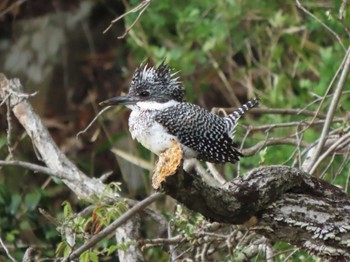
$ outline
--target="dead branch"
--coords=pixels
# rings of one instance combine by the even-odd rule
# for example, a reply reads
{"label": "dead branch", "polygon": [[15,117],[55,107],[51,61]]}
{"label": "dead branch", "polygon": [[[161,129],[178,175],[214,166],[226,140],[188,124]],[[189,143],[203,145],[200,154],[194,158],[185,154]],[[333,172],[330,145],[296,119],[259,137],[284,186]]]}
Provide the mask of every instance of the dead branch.
{"label": "dead branch", "polygon": [[139,11],[139,13],[137,17],[130,26],[126,28],[124,34],[118,37],[118,39],[121,39],[125,37],[132,28],[137,22],[150,4],[151,2],[151,0],[143,0],[141,3],[132,9],[126,12],[120,16],[115,19],[111,21],[110,25],[102,32],[105,33],[113,26],[114,22],[115,23],[126,16],[132,13],[135,13]]}
{"label": "dead branch", "polygon": [[[105,185],[97,179],[91,178],[87,176],[76,167],[60,150],[53,140],[48,131],[39,117],[34,111],[28,100],[28,96],[23,97],[23,90],[19,80],[17,79],[9,80],[8,81],[4,75],[0,75],[0,99],[2,100],[8,96],[6,103],[20,123],[25,128],[26,132],[31,139],[38,158],[55,174],[59,174],[64,183],[80,198],[91,199],[93,195],[100,195],[105,189]],[[113,198],[118,196],[110,195]],[[107,191],[105,196],[108,196]]]}

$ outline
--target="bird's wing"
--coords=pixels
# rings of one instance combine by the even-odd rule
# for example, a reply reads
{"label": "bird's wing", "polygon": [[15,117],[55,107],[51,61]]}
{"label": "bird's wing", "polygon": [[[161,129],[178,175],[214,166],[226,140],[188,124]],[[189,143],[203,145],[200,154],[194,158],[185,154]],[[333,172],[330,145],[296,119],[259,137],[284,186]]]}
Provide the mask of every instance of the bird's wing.
{"label": "bird's wing", "polygon": [[171,134],[177,137],[180,143],[198,152],[198,158],[201,160],[215,163],[236,162],[242,154],[238,151],[237,146],[232,140],[228,133],[227,126],[224,119],[207,111],[207,110],[195,105],[187,103],[181,103],[174,106],[166,108],[167,109],[158,112],[155,116],[155,120],[159,123]]}

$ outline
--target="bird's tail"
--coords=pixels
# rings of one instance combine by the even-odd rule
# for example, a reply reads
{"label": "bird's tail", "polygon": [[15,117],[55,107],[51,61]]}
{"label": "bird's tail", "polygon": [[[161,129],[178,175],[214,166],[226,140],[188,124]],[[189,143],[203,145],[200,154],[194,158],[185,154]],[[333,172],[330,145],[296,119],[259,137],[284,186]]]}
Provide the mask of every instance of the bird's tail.
{"label": "bird's tail", "polygon": [[226,116],[225,118],[228,128],[230,134],[233,135],[234,135],[236,125],[241,116],[243,116],[246,112],[255,107],[259,104],[259,99],[257,98],[253,98],[255,99],[250,100],[237,109],[232,113]]}

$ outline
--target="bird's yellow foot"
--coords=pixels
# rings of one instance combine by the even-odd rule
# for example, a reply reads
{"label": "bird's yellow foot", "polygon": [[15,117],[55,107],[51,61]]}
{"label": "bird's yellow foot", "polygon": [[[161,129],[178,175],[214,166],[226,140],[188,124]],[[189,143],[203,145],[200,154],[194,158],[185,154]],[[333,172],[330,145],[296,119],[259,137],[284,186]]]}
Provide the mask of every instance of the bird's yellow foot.
{"label": "bird's yellow foot", "polygon": [[172,175],[175,174],[181,162],[183,156],[183,152],[181,148],[180,143],[174,140],[169,148],[165,151],[159,155],[159,159],[156,165],[154,175],[153,173],[152,180],[152,185],[155,190],[159,189],[163,181],[165,181],[167,177]]}

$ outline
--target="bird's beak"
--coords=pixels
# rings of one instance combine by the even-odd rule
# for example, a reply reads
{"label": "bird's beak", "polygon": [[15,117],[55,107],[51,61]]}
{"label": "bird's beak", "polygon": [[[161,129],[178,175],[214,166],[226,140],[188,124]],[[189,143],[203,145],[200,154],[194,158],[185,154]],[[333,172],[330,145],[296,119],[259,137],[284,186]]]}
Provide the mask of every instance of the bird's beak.
{"label": "bird's beak", "polygon": [[119,105],[123,105],[127,106],[128,105],[132,105],[136,104],[139,100],[135,98],[127,96],[120,96],[118,97],[114,97],[106,100],[99,103],[100,106],[108,106]]}

